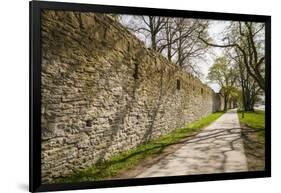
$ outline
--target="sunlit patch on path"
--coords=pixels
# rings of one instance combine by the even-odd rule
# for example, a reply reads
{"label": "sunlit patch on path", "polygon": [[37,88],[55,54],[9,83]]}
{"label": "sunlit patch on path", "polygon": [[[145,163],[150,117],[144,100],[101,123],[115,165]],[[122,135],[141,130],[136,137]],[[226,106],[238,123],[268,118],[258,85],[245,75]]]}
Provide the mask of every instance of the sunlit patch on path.
{"label": "sunlit patch on path", "polygon": [[236,110],[230,110],[214,122],[192,138],[185,141],[183,146],[178,150],[162,159],[158,162],[145,170],[136,177],[139,178],[146,177],[169,176],[183,175],[202,174],[215,173],[248,171],[247,161],[244,150],[243,141],[241,137],[241,128]]}

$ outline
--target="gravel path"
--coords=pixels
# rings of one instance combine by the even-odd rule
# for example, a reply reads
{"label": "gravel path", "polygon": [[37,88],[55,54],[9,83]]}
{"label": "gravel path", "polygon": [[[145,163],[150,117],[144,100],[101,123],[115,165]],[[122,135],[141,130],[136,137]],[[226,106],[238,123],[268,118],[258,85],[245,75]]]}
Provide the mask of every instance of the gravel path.
{"label": "gravel path", "polygon": [[201,174],[214,173],[233,172],[248,171],[247,161],[244,150],[243,143],[241,136],[241,128],[236,110],[231,110],[224,114],[218,119],[204,129],[192,139],[186,141],[182,147],[173,153],[165,157],[155,164],[148,168],[136,177],[139,178],[145,177],[168,176],[184,175]]}

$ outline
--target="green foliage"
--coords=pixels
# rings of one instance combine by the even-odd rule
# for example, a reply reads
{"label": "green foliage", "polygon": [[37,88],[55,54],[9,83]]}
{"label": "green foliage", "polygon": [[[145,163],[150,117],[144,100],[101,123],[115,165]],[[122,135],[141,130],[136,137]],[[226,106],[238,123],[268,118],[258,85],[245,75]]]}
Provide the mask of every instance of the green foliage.
{"label": "green foliage", "polygon": [[227,61],[225,57],[220,57],[216,59],[214,65],[210,67],[209,72],[207,78],[212,81],[217,82],[222,88],[225,84],[226,79],[228,72]]}
{"label": "green foliage", "polygon": [[210,81],[218,83],[221,87],[221,88],[224,93],[229,93],[233,91],[231,90],[235,90],[234,85],[235,82],[238,76],[238,71],[231,67],[230,62],[226,57],[218,57],[215,61],[215,63],[210,67],[209,72],[207,77]]}
{"label": "green foliage", "polygon": [[209,72],[207,77],[211,82],[215,82],[220,85],[221,89],[220,92],[224,97],[225,104],[224,105],[224,110],[226,111],[228,107],[227,106],[228,101],[231,99],[237,99],[239,95],[239,91],[236,86],[236,82],[239,75],[237,70],[231,66],[230,61],[228,58],[224,57],[218,57],[215,61],[215,63],[210,67]]}
{"label": "green foliage", "polygon": [[244,118],[242,118],[242,112],[240,112],[238,113],[240,122],[256,130],[257,132],[257,134],[260,140],[264,140],[265,128],[265,115],[264,111],[257,111],[253,112],[244,112]]}
{"label": "green foliage", "polygon": [[218,118],[224,113],[218,112],[210,115],[192,123],[183,128],[174,131],[168,134],[157,139],[137,147],[136,148],[120,154],[113,157],[108,161],[98,164],[92,166],[87,169],[81,171],[77,171],[74,175],[64,178],[58,179],[55,183],[60,183],[81,182],[86,181],[101,180],[110,178],[115,176],[119,174],[124,170],[132,168],[141,161],[148,156],[157,155],[163,152],[164,148],[177,143],[181,140],[208,125]]}

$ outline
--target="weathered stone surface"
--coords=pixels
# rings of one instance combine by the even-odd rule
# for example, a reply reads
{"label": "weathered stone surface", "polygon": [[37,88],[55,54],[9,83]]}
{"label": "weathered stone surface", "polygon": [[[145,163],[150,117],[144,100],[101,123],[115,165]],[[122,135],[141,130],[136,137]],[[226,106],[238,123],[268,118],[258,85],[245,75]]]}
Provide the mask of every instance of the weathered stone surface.
{"label": "weathered stone surface", "polygon": [[[185,72],[169,62],[159,54],[145,47],[143,43],[119,24],[106,15],[100,14],[71,12],[44,10],[42,14],[42,124],[42,183],[51,183],[55,178],[69,175],[75,170],[84,168],[99,161],[106,160],[112,156],[167,133],[172,130],[183,126],[191,122],[218,110],[220,106],[220,98],[207,86],[201,83],[200,80]],[[181,88],[177,90],[177,81],[180,81]]]}

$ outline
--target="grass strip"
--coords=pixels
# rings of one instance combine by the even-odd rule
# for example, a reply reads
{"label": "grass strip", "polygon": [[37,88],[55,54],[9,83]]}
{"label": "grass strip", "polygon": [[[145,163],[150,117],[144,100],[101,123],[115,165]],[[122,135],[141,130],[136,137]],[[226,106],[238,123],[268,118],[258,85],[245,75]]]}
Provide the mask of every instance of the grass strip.
{"label": "grass strip", "polygon": [[238,113],[239,118],[240,122],[240,123],[245,124],[245,125],[254,129],[257,131],[257,135],[259,139],[260,140],[264,140],[265,132],[265,115],[264,111],[257,111],[259,110],[252,112],[244,112],[244,118],[242,118],[242,113],[240,110]]}

